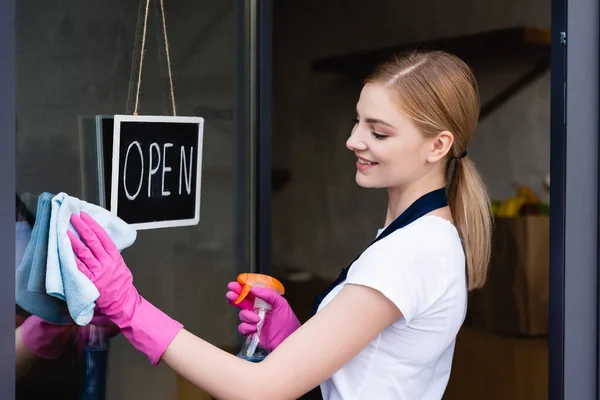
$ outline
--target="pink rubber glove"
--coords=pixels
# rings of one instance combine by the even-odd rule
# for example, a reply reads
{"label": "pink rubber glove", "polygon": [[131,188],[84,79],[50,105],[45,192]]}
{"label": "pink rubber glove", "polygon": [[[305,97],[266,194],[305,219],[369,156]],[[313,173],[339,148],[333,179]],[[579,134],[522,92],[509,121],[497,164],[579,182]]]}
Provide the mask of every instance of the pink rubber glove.
{"label": "pink rubber glove", "polygon": [[20,328],[22,342],[29,351],[39,358],[54,360],[59,358],[63,353],[69,340],[72,338],[76,328],[74,324],[62,325],[54,324],[46,321],[35,315],[30,315],[23,323]]}
{"label": "pink rubber glove", "polygon": [[172,319],[139,295],[133,284],[133,278],[120,253],[105,230],[85,212],[81,212],[81,217],[75,214],[71,215],[71,223],[82,240],[78,239],[72,232],[67,231],[76,259],[79,270],[87,276],[94,284],[100,293],[99,297],[96,301],[96,307],[104,315],[111,319],[121,330],[123,334],[137,350],[145,354],[153,365],[158,364],[163,353],[177,334],[184,326]]}
{"label": "pink rubber glove", "polygon": [[285,339],[301,326],[300,322],[292,310],[285,298],[281,296],[271,289],[254,287],[250,292],[250,296],[237,305],[233,303],[237,298],[243,287],[237,282],[230,282],[228,285],[229,291],[226,296],[230,304],[240,308],[239,318],[242,322],[238,327],[238,331],[244,336],[248,336],[257,332],[257,324],[261,318],[253,311],[254,307],[254,297],[260,298],[271,305],[272,309],[265,319],[263,327],[260,334],[260,342],[261,346],[271,351],[281,344]]}

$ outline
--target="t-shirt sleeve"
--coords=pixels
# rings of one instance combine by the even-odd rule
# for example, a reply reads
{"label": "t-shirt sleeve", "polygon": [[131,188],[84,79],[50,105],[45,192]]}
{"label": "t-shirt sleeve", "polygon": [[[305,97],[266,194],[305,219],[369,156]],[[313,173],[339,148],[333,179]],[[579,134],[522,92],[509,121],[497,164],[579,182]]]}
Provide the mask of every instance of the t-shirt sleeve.
{"label": "t-shirt sleeve", "polygon": [[399,309],[404,317],[392,325],[401,329],[412,320],[420,315],[441,296],[442,291],[439,273],[442,261],[436,254],[428,255],[418,254],[409,246],[399,246],[396,241],[382,240],[368,248],[352,266],[349,271],[345,284],[354,284],[369,287],[379,291]]}

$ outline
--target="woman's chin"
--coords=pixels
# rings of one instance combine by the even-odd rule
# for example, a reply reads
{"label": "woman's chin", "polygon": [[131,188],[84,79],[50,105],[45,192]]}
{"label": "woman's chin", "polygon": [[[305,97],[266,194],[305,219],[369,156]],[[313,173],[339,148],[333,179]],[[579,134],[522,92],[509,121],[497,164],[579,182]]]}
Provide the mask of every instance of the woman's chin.
{"label": "woman's chin", "polygon": [[370,177],[364,176],[366,175],[359,173],[361,172],[357,172],[356,177],[356,182],[360,187],[365,188],[381,188],[382,186],[376,181]]}

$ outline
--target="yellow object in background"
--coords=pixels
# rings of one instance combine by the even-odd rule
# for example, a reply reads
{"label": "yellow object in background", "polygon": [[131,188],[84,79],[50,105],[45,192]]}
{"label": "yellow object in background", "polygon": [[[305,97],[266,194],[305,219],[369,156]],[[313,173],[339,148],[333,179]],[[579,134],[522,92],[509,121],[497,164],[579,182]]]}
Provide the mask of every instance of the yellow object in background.
{"label": "yellow object in background", "polygon": [[541,202],[538,196],[533,190],[528,187],[524,185],[514,185],[516,186],[517,194],[516,192],[517,197],[521,197],[525,199],[529,203],[537,203]]}
{"label": "yellow object in background", "polygon": [[498,217],[507,217],[509,218],[518,216],[520,212],[521,207],[527,202],[527,199],[520,197],[513,197],[503,203],[499,208],[497,214]]}
{"label": "yellow object in background", "polygon": [[523,215],[540,215],[549,216],[549,204],[541,202],[539,196],[530,188],[525,185],[514,184],[515,190],[516,192],[514,196],[504,201],[492,200],[491,203],[491,212],[494,217],[503,218],[514,218]]}

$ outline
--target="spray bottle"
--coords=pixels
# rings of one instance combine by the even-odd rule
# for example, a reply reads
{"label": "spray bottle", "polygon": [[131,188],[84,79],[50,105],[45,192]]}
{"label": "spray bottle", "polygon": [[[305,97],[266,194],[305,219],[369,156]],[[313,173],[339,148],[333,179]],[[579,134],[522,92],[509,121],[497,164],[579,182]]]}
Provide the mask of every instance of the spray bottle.
{"label": "spray bottle", "polygon": [[[254,305],[254,311],[260,318],[257,327],[257,332],[248,337],[242,348],[237,356],[252,362],[261,362],[269,353],[270,351],[260,346],[260,335],[266,316],[271,311],[271,306],[262,299],[255,298]],[[253,287],[257,287],[268,288],[273,290],[280,295],[283,295],[285,291],[283,285],[278,280],[267,275],[251,273],[243,273],[238,276],[237,280],[242,286],[242,291],[234,303],[238,304],[245,299]]]}

